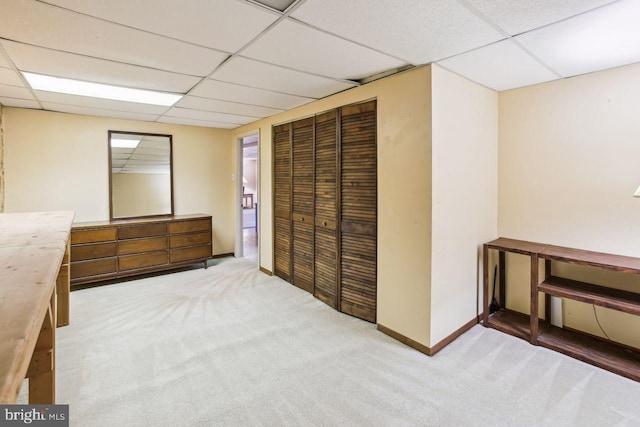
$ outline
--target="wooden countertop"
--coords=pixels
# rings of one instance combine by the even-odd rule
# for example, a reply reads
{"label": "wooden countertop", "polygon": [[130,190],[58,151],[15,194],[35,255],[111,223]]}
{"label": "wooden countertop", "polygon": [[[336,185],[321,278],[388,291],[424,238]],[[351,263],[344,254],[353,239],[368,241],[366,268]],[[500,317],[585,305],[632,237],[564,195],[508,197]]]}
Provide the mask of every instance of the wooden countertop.
{"label": "wooden countertop", "polygon": [[0,213],[0,403],[10,403],[15,402],[30,363],[35,346],[56,285],[56,279],[65,253],[74,212],[38,212],[36,213]]}

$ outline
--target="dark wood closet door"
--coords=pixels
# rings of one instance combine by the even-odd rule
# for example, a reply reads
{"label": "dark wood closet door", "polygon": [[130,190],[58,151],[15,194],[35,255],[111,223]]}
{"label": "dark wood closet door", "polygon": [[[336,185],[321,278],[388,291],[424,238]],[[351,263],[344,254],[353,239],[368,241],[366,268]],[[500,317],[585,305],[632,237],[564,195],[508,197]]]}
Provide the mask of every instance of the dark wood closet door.
{"label": "dark wood closet door", "polygon": [[314,209],[314,117],[301,120],[292,123],[292,203],[292,226],[293,236],[292,279],[291,283],[313,294],[314,288],[313,261]]}
{"label": "dark wood closet door", "polygon": [[314,296],[334,308],[338,308],[338,277],[337,258],[338,250],[337,227],[338,223],[337,196],[337,176],[338,170],[337,161],[338,125],[338,109],[316,116],[315,133],[315,237],[314,247],[315,284]]}
{"label": "dark wood closet door", "polygon": [[377,274],[377,173],[376,150],[376,101],[369,102],[341,108],[341,153],[340,176],[341,217],[340,234],[341,251],[340,264],[341,269],[340,288],[340,311],[344,312],[371,322],[376,322]]}
{"label": "dark wood closet door", "polygon": [[287,281],[291,280],[291,157],[291,140],[290,123],[273,127],[274,163],[274,274]]}

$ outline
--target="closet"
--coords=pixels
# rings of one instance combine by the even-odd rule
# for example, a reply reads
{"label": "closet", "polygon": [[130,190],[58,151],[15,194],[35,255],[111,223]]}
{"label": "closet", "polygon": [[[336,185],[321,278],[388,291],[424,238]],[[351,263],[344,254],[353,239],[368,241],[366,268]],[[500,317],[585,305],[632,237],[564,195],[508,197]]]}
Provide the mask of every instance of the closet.
{"label": "closet", "polygon": [[372,322],[376,322],[377,237],[376,101],[346,106],[307,118],[273,127],[274,163],[274,274],[311,293],[317,298],[340,311]]}

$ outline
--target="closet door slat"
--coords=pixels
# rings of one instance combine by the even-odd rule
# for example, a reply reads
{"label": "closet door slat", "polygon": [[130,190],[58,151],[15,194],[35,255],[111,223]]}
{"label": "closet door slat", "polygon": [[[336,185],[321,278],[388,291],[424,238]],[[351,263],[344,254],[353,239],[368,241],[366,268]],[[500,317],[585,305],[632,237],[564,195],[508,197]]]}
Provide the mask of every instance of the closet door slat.
{"label": "closet door slat", "polygon": [[314,289],[314,255],[314,123],[314,117],[296,121],[292,123],[292,234],[293,239],[292,260],[292,283],[304,290],[313,293]]}
{"label": "closet door slat", "polygon": [[291,186],[291,133],[290,124],[284,124],[273,128],[274,162],[274,274],[288,281],[291,280]]}
{"label": "closet door slat", "polygon": [[319,299],[334,308],[338,308],[338,248],[337,229],[338,221],[337,198],[337,175],[338,111],[334,110],[329,112],[316,116],[315,133],[315,238],[314,246],[315,258],[315,288],[314,295]]}
{"label": "closet door slat", "polygon": [[366,103],[342,107],[340,123],[340,143],[341,147],[340,160],[340,246],[341,250],[340,265],[340,310],[347,313],[371,322],[376,322],[377,274],[377,161],[376,138],[376,101],[371,101]]}

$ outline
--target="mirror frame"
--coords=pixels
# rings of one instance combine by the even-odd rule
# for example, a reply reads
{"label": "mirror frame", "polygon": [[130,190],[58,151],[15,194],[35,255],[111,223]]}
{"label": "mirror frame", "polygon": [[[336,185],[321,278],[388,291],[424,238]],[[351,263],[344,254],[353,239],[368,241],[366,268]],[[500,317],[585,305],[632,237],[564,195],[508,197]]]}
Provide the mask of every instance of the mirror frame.
{"label": "mirror frame", "polygon": [[[163,134],[144,132],[121,131],[115,130],[108,130],[108,138],[107,142],[108,146],[108,162],[109,184],[109,215],[110,221],[133,219],[165,217],[170,217],[174,215],[174,211],[173,160],[173,153],[172,134]],[[113,186],[112,179],[113,175],[112,168],[112,157],[111,140],[112,134],[121,134],[145,136],[164,137],[168,137],[169,147],[170,199],[170,213],[166,214],[159,214],[123,217],[113,217]]]}

